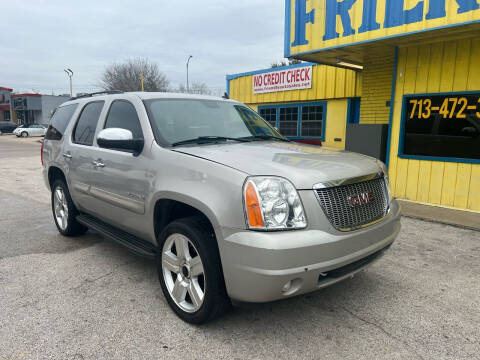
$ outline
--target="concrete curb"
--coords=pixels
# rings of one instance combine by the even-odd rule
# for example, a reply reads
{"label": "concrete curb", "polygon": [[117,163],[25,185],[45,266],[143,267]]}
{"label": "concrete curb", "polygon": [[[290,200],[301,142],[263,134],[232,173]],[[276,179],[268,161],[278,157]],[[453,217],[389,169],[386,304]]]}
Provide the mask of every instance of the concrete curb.
{"label": "concrete curb", "polygon": [[450,225],[473,230],[480,231],[480,212],[469,211],[465,211],[437,206],[426,205],[406,200],[398,200],[402,208],[402,215],[408,217],[413,218]]}

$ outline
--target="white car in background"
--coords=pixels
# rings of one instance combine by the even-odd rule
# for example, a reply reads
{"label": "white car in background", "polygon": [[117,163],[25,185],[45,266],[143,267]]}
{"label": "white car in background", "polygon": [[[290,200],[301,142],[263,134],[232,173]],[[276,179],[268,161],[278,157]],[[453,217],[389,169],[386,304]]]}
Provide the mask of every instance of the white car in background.
{"label": "white car in background", "polygon": [[41,136],[45,135],[47,129],[44,126],[36,124],[32,124],[28,125],[22,125],[16,128],[13,132],[17,137]]}

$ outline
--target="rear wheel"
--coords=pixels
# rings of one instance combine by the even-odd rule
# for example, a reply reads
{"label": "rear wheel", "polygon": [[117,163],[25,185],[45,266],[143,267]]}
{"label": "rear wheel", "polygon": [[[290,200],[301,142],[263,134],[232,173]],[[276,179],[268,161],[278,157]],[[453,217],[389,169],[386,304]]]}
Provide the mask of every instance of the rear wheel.
{"label": "rear wheel", "polygon": [[21,133],[21,137],[25,138],[28,137],[28,133],[24,131]]}
{"label": "rear wheel", "polygon": [[84,234],[88,229],[77,221],[76,218],[78,211],[73,203],[69,193],[68,188],[64,181],[60,180],[56,180],[52,187],[51,201],[54,220],[58,230],[63,236],[72,236]]}
{"label": "rear wheel", "polygon": [[222,315],[230,306],[230,301],[226,293],[221,263],[215,236],[203,219],[198,217],[192,217],[175,221],[168,225],[160,235],[158,241],[158,249],[157,262],[158,274],[162,290],[170,306],[177,315],[186,322],[198,324],[212,320]]}

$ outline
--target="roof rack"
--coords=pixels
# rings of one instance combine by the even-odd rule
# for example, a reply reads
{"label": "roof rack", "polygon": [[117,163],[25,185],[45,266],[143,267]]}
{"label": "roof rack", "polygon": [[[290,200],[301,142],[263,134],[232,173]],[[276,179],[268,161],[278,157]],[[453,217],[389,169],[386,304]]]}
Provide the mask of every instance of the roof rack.
{"label": "roof rack", "polygon": [[98,95],[118,94],[122,94],[123,92],[124,91],[114,90],[107,90],[105,91],[95,92],[93,93],[85,94],[78,96],[69,98],[71,99],[69,100],[74,100],[82,98],[90,97]]}

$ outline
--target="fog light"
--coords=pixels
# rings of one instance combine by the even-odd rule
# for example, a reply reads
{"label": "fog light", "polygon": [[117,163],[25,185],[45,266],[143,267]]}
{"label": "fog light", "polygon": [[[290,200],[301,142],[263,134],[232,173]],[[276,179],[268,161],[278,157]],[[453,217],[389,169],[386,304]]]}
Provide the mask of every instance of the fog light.
{"label": "fog light", "polygon": [[282,294],[285,296],[289,296],[295,293],[301,288],[303,281],[302,279],[298,278],[291,280],[284,284],[284,285],[282,289]]}
{"label": "fog light", "polygon": [[282,292],[286,293],[287,292],[290,290],[292,285],[292,281],[288,281],[284,286],[283,285]]}

